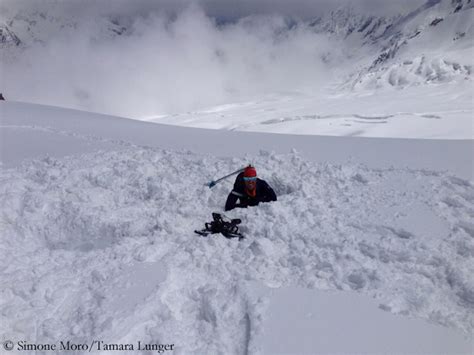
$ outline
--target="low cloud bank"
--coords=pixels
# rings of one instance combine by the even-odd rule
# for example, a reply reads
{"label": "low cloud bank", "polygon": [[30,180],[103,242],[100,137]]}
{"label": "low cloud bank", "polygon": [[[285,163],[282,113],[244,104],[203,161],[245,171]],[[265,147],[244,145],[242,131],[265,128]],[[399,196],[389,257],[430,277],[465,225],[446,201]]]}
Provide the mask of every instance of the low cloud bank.
{"label": "low cloud bank", "polygon": [[270,93],[313,89],[326,85],[329,79],[327,68],[322,59],[335,44],[301,26],[296,26],[290,29],[284,17],[276,15],[258,15],[247,17],[223,25],[207,15],[199,6],[189,6],[171,18],[168,13],[154,12],[145,16],[136,16],[129,22],[127,31],[121,36],[100,35],[109,24],[102,15],[80,20],[75,27],[67,27],[49,34],[47,41],[29,45],[16,55],[14,60],[2,57],[2,81],[3,90],[10,99],[63,106],[139,118],[152,115],[187,111],[223,103],[257,98]]}

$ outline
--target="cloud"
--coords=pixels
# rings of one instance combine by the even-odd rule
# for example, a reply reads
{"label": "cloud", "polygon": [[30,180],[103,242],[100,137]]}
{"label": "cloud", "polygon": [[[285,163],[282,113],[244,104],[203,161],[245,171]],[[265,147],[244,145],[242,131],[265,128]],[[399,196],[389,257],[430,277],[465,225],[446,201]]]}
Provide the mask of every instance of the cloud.
{"label": "cloud", "polygon": [[[74,20],[74,26],[61,28],[57,25],[45,35],[45,42],[32,43],[13,58],[2,55],[0,64],[2,71],[2,91],[11,99],[70,107],[131,117],[140,117],[181,112],[239,100],[252,100],[271,93],[280,92],[317,90],[331,81],[330,70],[322,58],[328,58],[328,52],[337,61],[340,49],[336,43],[301,26],[297,26],[288,31],[285,15],[298,10],[309,13],[333,6],[326,1],[306,1],[260,0],[222,0],[218,1],[202,0],[192,5],[183,0],[153,2],[142,0],[129,1],[115,0],[113,9],[105,7],[111,1],[30,1],[14,0],[17,8],[9,7],[10,12],[21,9],[41,22],[33,12],[45,12],[50,16],[62,16],[66,22]],[[103,14],[128,15],[128,32],[121,36],[104,36],[110,23]],[[215,17],[234,19],[223,26]],[[4,0],[3,6],[13,4]],[[34,29],[40,31],[40,22]],[[371,1],[364,1],[366,7]]]}
{"label": "cloud", "polygon": [[328,79],[327,71],[321,57],[329,48],[329,44],[325,38],[300,27],[287,32],[286,21],[281,16],[252,16],[221,27],[198,6],[185,7],[174,19],[162,13],[152,13],[145,17],[136,17],[130,25],[130,31],[127,35],[108,38],[97,36],[104,24],[98,17],[83,21],[50,36],[46,43],[36,43],[28,47],[13,60],[2,62],[4,92],[12,99],[29,101],[77,108],[132,117],[141,117],[156,114],[180,112],[223,103],[252,99],[275,92],[312,89],[325,85]]}

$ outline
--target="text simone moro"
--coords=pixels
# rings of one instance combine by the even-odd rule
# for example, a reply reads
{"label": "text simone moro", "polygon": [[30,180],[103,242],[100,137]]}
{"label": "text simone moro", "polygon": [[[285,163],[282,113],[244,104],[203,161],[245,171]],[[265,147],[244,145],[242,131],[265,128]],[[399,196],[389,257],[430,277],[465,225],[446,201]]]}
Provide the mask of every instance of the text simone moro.
{"label": "text simone moro", "polygon": [[158,353],[162,353],[166,351],[173,351],[176,344],[169,344],[147,343],[139,341],[133,344],[109,343],[99,340],[94,340],[89,343],[79,343],[68,341],[61,341],[57,343],[35,343],[24,341],[18,341],[15,350],[22,351],[101,351],[154,351]]}

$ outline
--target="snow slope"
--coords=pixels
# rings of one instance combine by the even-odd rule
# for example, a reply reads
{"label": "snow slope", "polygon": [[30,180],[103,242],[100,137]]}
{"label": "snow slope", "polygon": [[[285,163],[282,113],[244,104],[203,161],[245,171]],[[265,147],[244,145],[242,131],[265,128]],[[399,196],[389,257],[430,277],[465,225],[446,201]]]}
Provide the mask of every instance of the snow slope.
{"label": "snow slope", "polygon": [[[378,155],[384,163],[330,162],[331,150],[346,151],[358,146],[360,150],[398,151],[410,156],[429,146],[445,154],[443,158],[470,155],[471,141],[418,141],[419,145],[399,140],[358,139],[354,144],[350,138],[327,140],[326,162],[315,159],[319,136],[305,142],[296,136],[214,131],[164,126],[44,106],[5,102],[0,103],[1,157],[8,160],[1,170],[0,199],[1,277],[4,284],[0,306],[0,329],[3,339],[55,342],[62,338],[87,343],[97,339],[112,343],[156,342],[177,344],[175,353],[258,353],[318,351],[460,353],[471,353],[474,318],[474,286],[471,273],[474,266],[474,193],[472,177],[448,171],[442,158],[429,169],[412,160],[409,168],[400,161],[386,161],[397,154]],[[203,183],[252,161],[261,175],[276,189],[279,201],[229,213],[243,219],[242,230],[247,237],[242,243],[217,236],[204,239],[191,232],[209,220],[211,212],[221,210],[232,181],[208,190]],[[365,319],[356,326],[368,330],[343,335],[337,331],[364,315]],[[285,149],[293,143],[307,149],[282,152],[265,149],[273,145]],[[373,341],[374,321],[380,321],[379,337],[388,341]],[[400,338],[404,328],[419,336]],[[20,137],[29,139],[23,144],[13,144]],[[39,157],[55,150],[55,157]],[[301,289],[323,290],[313,294]],[[286,339],[282,338],[281,329],[287,329]],[[350,347],[340,346],[345,337]],[[216,141],[228,143],[217,149]],[[307,305],[297,312],[297,304]]]}
{"label": "snow slope", "polygon": [[276,94],[257,100],[217,106],[206,109],[175,114],[140,118],[147,121],[166,124],[192,127],[287,134],[362,137],[418,138],[431,139],[461,139],[470,140],[474,139],[473,105],[474,93],[472,81],[459,84],[448,84],[444,86],[422,87],[412,87],[401,90],[389,90],[355,93],[334,92],[330,94],[315,95],[309,94]]}
{"label": "snow slope", "polygon": [[402,168],[447,171],[460,177],[470,179],[474,178],[474,140],[393,139],[350,137],[333,137],[302,135],[278,135],[249,132],[226,131],[180,127],[151,123],[53,107],[11,102],[0,102],[2,132],[1,153],[2,162],[5,167],[17,166],[21,159],[40,157],[46,154],[57,157],[80,152],[136,146],[158,147],[168,149],[183,149],[204,154],[210,154],[223,157],[242,157],[248,154],[256,155],[262,150],[278,153],[288,153],[293,150],[301,153],[309,160],[322,163],[329,162],[340,164],[352,162],[368,165],[377,168]]}

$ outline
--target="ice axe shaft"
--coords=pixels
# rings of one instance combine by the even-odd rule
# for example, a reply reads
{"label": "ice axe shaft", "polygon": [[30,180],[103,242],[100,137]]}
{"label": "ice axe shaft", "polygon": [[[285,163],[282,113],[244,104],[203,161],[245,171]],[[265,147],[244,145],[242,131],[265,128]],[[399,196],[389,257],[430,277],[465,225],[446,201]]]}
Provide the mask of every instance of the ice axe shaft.
{"label": "ice axe shaft", "polygon": [[207,185],[210,189],[211,188],[221,181],[239,173],[244,171],[245,169],[246,168],[241,168],[237,170],[216,180],[214,180],[208,183],[206,183],[206,187]]}

